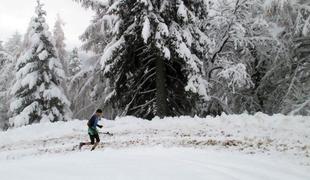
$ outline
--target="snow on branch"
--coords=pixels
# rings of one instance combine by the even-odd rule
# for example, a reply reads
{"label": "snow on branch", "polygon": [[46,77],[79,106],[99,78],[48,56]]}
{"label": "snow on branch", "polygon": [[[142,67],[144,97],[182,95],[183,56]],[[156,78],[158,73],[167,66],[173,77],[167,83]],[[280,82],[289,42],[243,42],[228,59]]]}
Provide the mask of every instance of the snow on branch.
{"label": "snow on branch", "polygon": [[247,73],[245,64],[239,63],[237,64],[228,66],[222,70],[221,71],[218,75],[221,78],[223,78],[227,80],[228,82],[228,86],[232,88],[233,92],[235,92],[235,88],[249,87],[254,83],[252,83],[250,75]]}

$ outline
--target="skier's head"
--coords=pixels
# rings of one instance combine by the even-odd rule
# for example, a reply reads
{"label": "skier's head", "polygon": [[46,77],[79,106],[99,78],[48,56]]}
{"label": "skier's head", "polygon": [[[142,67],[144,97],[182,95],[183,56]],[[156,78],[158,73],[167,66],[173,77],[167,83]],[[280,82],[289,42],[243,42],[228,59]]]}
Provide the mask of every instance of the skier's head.
{"label": "skier's head", "polygon": [[97,109],[96,111],[96,115],[101,117],[103,113],[104,112],[100,109]]}

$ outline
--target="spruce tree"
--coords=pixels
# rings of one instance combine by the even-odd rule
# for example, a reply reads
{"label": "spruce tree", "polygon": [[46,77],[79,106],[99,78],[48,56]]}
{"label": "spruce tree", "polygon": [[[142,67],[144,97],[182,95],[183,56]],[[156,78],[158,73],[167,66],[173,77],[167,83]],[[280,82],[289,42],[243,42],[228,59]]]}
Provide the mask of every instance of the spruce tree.
{"label": "spruce tree", "polygon": [[4,45],[4,47],[8,53],[12,55],[13,56],[18,56],[21,51],[22,47],[22,40],[21,36],[22,37],[20,33],[19,32],[15,32]]}
{"label": "spruce tree", "polygon": [[68,63],[66,60],[67,53],[65,49],[66,46],[64,42],[65,38],[65,33],[64,35],[63,27],[65,24],[63,20],[61,18],[59,14],[57,14],[57,18],[55,23],[53,32],[53,36],[55,40],[55,47],[58,54],[58,58],[59,58],[62,64],[63,68],[65,72],[66,73],[67,73],[67,69]]}
{"label": "spruce tree", "polygon": [[81,64],[78,51],[78,48],[74,48],[71,53],[69,58],[69,62],[68,71],[70,76],[73,76],[77,74],[81,69]]}
{"label": "spruce tree", "polygon": [[45,19],[46,13],[42,8],[43,6],[38,0],[35,10],[35,15],[32,19],[30,25],[31,27],[29,32],[27,33],[29,42],[26,43],[30,46],[24,50],[17,62],[16,69],[16,81],[12,89],[12,93],[14,98],[11,104],[11,110],[15,116],[10,119],[11,126],[20,126],[45,121],[55,122],[56,121],[64,121],[69,119],[70,112],[69,107],[70,104],[59,85],[65,75],[61,64],[56,52],[55,46],[51,34],[48,30],[48,26]]}
{"label": "spruce tree", "polygon": [[152,118],[156,116],[162,117],[170,115],[191,115],[195,108],[195,100],[202,98],[208,98],[207,93],[207,84],[203,77],[202,65],[203,51],[207,43],[206,36],[201,32],[201,27],[195,23],[206,14],[206,5],[204,0],[192,2],[180,0],[173,1],[163,0],[131,0],[125,1],[117,0],[104,2],[100,2],[91,0],[81,0],[83,5],[92,7],[94,9],[100,9],[103,15],[101,21],[105,28],[104,33],[112,38],[105,48],[101,60],[103,75],[109,79],[112,90],[106,101],[121,109],[121,115],[133,115],[145,118]]}
{"label": "spruce tree", "polygon": [[14,58],[8,53],[4,50],[2,46],[2,42],[0,40],[0,103],[1,101],[0,108],[0,129],[6,129],[8,125],[8,121],[9,115],[8,110],[9,112],[9,107],[10,97],[9,90],[12,84],[14,77]]}

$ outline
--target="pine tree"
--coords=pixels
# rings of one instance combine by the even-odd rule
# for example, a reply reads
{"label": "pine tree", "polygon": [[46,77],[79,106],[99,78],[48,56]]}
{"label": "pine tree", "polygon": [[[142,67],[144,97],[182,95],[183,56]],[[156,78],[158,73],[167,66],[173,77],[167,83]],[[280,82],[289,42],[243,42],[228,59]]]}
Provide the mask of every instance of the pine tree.
{"label": "pine tree", "polygon": [[46,12],[42,9],[43,5],[38,0],[35,11],[35,15],[30,23],[31,27],[28,36],[29,43],[28,41],[29,48],[25,49],[17,62],[16,81],[12,89],[12,93],[15,95],[10,107],[14,114],[14,117],[10,119],[11,126],[20,126],[43,121],[49,121],[51,122],[68,120],[70,102],[67,99],[59,85],[64,76],[64,72],[59,59],[58,58],[51,34],[48,30],[48,27],[45,20]]}
{"label": "pine tree", "polygon": [[105,48],[111,39],[111,29],[107,28],[108,22],[103,19],[104,13],[101,13],[103,7],[99,5],[102,2],[89,2],[89,4],[85,1],[86,2],[81,4],[87,8],[91,6],[92,10],[94,10],[95,14],[93,17],[92,22],[81,36],[81,40],[83,41],[82,49],[87,51],[91,51],[96,54],[92,57],[86,60],[89,64],[88,68],[83,70],[74,76],[72,78],[69,84],[70,97],[73,91],[72,100],[72,104],[71,108],[73,109],[75,117],[82,118],[87,118],[96,108],[104,106],[104,114],[106,118],[114,118],[116,115],[117,107],[111,108],[110,104],[105,104],[105,98],[112,90],[107,87],[108,82],[107,78],[103,78],[101,70],[100,59]]}
{"label": "pine tree", "polygon": [[16,32],[15,32],[11,38],[9,38],[9,40],[5,43],[4,47],[8,53],[9,53],[13,56],[18,56],[21,51],[22,47],[22,40],[21,36],[22,37],[20,33]]}
{"label": "pine tree", "polygon": [[81,64],[78,52],[78,48],[74,48],[71,53],[69,59],[69,68],[68,66],[69,75],[72,76],[76,75],[81,69]]}
{"label": "pine tree", "polygon": [[109,1],[107,3],[89,0],[82,0],[83,5],[100,8],[103,15],[101,22],[105,25],[105,29],[104,33],[112,37],[109,43],[106,47],[101,58],[101,63],[104,76],[109,79],[110,86],[113,90],[105,100],[110,102],[116,107],[120,107],[123,115],[133,115],[150,119],[155,116],[163,117],[169,115],[191,115],[195,106],[194,100],[200,96],[207,99],[207,82],[203,79],[202,64],[202,50],[206,43],[205,37],[200,28],[195,21],[206,14],[206,6],[205,1],[198,1],[193,3],[181,0],[173,1],[162,0],[160,1],[151,0]]}
{"label": "pine tree", "polygon": [[68,67],[67,69],[68,64],[66,60],[66,53],[65,46],[66,46],[64,42],[65,38],[65,33],[64,35],[63,27],[65,24],[63,20],[61,18],[59,14],[57,14],[57,18],[54,27],[53,36],[55,40],[55,45],[58,55],[59,58],[62,64],[63,68],[66,74]]}
{"label": "pine tree", "polygon": [[14,63],[13,59],[14,59],[11,55],[6,52],[2,46],[2,42],[0,40],[0,103],[1,101],[0,108],[0,129],[6,129],[8,125],[8,121],[9,113],[8,115],[9,107],[10,96],[9,93],[9,88],[11,87],[13,79],[14,79]]}
{"label": "pine tree", "polygon": [[[67,79],[68,73],[68,62],[67,51],[65,50],[65,46],[66,46],[64,42],[65,38],[65,33],[64,35],[63,27],[65,24],[63,20],[61,18],[59,14],[57,14],[57,18],[54,26],[53,37],[55,40],[55,46],[57,54],[57,56],[59,59],[61,63],[64,70],[65,74],[66,77],[63,79]],[[66,81],[62,81],[64,82],[61,82],[61,87],[64,89],[66,96],[69,96],[69,94]]]}

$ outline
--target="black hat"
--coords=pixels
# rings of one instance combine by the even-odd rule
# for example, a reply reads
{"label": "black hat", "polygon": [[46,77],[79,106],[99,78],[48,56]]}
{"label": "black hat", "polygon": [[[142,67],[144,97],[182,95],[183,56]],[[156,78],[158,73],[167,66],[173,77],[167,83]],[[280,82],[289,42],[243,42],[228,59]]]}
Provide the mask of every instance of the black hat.
{"label": "black hat", "polygon": [[103,113],[102,109],[98,109],[97,108],[96,113]]}

